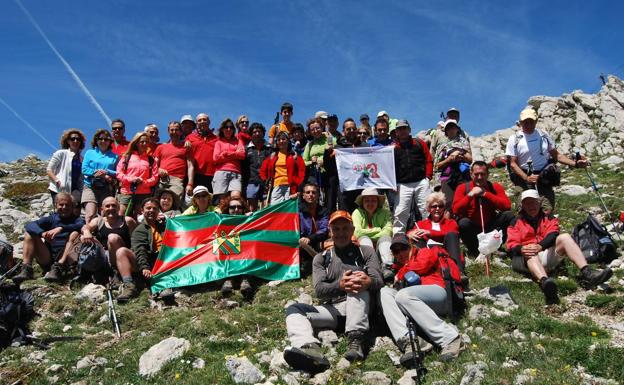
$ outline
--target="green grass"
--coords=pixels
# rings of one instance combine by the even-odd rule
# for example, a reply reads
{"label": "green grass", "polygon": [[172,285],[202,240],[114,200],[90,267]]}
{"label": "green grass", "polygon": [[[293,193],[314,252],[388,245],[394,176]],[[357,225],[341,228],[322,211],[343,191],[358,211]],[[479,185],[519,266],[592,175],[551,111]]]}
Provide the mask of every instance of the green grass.
{"label": "green grass", "polygon": [[47,192],[48,182],[16,182],[7,186],[4,193],[4,197],[10,200],[12,204],[18,208],[25,208],[35,195]]}

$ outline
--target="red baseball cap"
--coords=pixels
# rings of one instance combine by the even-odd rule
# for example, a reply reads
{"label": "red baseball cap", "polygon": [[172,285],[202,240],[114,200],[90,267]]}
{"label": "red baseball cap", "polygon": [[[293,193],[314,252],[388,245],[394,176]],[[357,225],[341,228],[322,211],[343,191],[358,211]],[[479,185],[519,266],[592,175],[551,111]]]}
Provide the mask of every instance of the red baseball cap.
{"label": "red baseball cap", "polygon": [[347,211],[343,210],[339,210],[333,213],[332,213],[329,219],[329,224],[330,224],[334,221],[341,218],[348,220],[349,222],[353,222],[351,216]]}

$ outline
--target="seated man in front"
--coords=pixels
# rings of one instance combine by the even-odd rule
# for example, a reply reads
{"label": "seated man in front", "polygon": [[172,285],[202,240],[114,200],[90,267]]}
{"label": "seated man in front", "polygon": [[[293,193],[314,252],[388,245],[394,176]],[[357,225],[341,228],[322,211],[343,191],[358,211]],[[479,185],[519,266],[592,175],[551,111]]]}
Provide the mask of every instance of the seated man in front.
{"label": "seated man in front", "polygon": [[541,198],[536,190],[530,189],[524,191],[521,196],[521,210],[517,218],[513,220],[508,229],[507,247],[512,260],[512,268],[516,271],[522,273],[529,273],[539,283],[547,304],[554,304],[559,302],[556,282],[546,274],[555,268],[565,255],[581,270],[580,283],[587,288],[592,288],[608,280],[613,273],[609,268],[599,271],[591,269],[579,247],[570,235],[566,233],[560,234],[559,229],[558,219],[551,215],[547,215],[542,211]]}
{"label": "seated man in front", "polygon": [[286,327],[291,346],[284,351],[284,358],[289,365],[296,370],[302,370],[310,372],[320,372],[329,368],[329,362],[322,354],[318,339],[314,337],[314,328],[337,329],[340,317],[345,317],[345,330],[349,343],[345,358],[350,361],[360,360],[364,358],[364,343],[369,329],[369,311],[372,294],[383,286],[378,257],[372,247],[362,246],[358,247],[352,241],[354,228],[350,214],[341,210],[333,213],[329,220],[330,233],[333,240],[333,247],[315,256],[313,262],[313,283],[316,295],[324,303],[319,306],[297,303],[287,308]]}
{"label": "seated man in front", "polygon": [[78,237],[80,230],[85,223],[84,219],[74,214],[74,205],[72,195],[62,192],[57,195],[55,204],[56,212],[48,216],[43,217],[37,220],[26,224],[23,245],[23,262],[20,273],[13,277],[14,283],[20,283],[34,278],[34,273],[32,263],[34,258],[45,270],[50,269],[55,262],[62,258],[62,254],[68,254],[71,244],[68,240],[72,234],[72,240]]}
{"label": "seated man in front", "polygon": [[[384,316],[394,339],[400,350],[403,354],[400,359],[401,366],[411,367],[416,353],[411,350],[409,333],[404,312],[408,313],[420,330],[432,342],[442,348],[439,360],[447,361],[458,357],[461,349],[461,338],[456,329],[439,317],[443,315],[448,315],[449,305],[445,282],[441,270],[440,256],[436,247],[430,249],[426,248],[419,249],[411,245],[404,234],[396,234],[393,238],[391,249],[396,263],[401,266],[395,278],[394,288],[386,286],[380,290],[380,300]],[[445,259],[453,279],[460,280],[460,272],[453,259],[449,257]],[[422,352],[431,349],[430,344],[425,347],[421,346]]]}

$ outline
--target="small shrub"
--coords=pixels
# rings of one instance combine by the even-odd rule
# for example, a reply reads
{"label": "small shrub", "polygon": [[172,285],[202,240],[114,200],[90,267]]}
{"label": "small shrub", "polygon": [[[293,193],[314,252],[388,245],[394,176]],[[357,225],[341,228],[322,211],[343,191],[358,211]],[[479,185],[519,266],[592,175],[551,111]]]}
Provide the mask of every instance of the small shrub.
{"label": "small shrub", "polygon": [[613,296],[609,295],[588,295],[586,299],[586,305],[591,307],[604,309],[611,314],[615,314],[624,309],[624,297]]}
{"label": "small shrub", "polygon": [[47,192],[48,183],[43,181],[37,182],[17,182],[10,185],[5,189],[4,197],[10,200],[15,206],[22,207],[27,206],[30,201],[32,200],[35,195]]}

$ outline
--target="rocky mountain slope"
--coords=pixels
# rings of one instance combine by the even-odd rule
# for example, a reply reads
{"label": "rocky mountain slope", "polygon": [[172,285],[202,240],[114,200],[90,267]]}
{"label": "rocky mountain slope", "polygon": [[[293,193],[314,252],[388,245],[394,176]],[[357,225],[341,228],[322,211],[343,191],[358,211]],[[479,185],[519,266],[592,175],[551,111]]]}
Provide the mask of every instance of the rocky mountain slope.
{"label": "rocky mountain slope", "polygon": [[[561,153],[568,154],[578,151],[591,157],[615,154],[622,154],[624,150],[624,81],[614,76],[608,76],[608,81],[597,94],[587,94],[579,90],[564,94],[559,97],[543,96],[535,96],[530,98],[527,103],[538,111],[539,118],[537,127],[550,134],[554,139]],[[471,138],[471,142],[475,159],[483,159],[487,161],[504,154],[508,138],[519,128],[511,127],[504,129],[498,130],[492,134]]]}
{"label": "rocky mountain slope", "polygon": [[[40,278],[22,285],[35,296],[38,315],[31,325],[34,335],[50,343],[48,351],[36,346],[10,347],[0,353],[0,384],[71,384],[75,385],[160,384],[332,384],[414,385],[413,374],[396,365],[399,352],[388,337],[376,337],[366,362],[351,365],[342,358],[346,345],[345,338],[332,332],[319,332],[325,352],[332,363],[332,370],[314,376],[288,370],[281,353],[287,344],[284,326],[284,308],[294,301],[313,303],[311,278],[281,283],[264,283],[250,302],[238,294],[223,299],[214,284],[177,291],[174,304],[156,303],[144,289],[138,299],[116,309],[121,325],[121,338],[115,338],[110,325],[104,287],[93,285],[69,289],[67,285],[47,284]],[[424,383],[441,385],[532,384],[624,384],[624,321],[624,256],[610,263],[615,272],[608,285],[594,290],[583,290],[574,280],[580,271],[566,262],[556,277],[563,303],[545,308],[542,294],[534,283],[510,270],[508,260],[495,259],[492,264],[492,276],[485,276],[483,264],[471,264],[468,269],[473,291],[468,312],[458,325],[465,347],[459,359],[449,363],[439,362],[435,351],[426,357],[425,365],[429,370]],[[610,209],[623,208],[621,168],[624,125],[624,82],[610,76],[608,84],[595,96],[578,91],[556,98],[541,96],[530,98],[529,103],[539,109],[541,127],[550,132],[564,153],[578,146],[594,160],[593,174]],[[20,258],[23,224],[51,211],[51,201],[46,191],[45,162],[32,157],[0,165],[0,238],[16,244],[15,256]],[[588,188],[588,181],[583,171],[564,169],[563,184],[559,190],[558,210],[564,229],[583,219],[586,210],[606,217],[597,198]],[[487,160],[501,154],[512,128],[482,137],[472,138],[476,153]],[[493,177],[504,181],[504,171],[494,170]]]}

